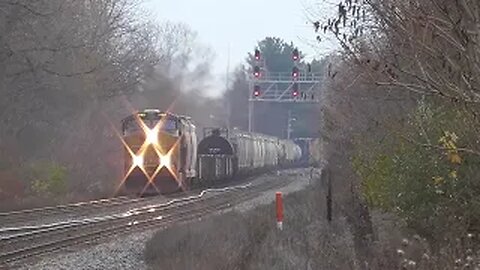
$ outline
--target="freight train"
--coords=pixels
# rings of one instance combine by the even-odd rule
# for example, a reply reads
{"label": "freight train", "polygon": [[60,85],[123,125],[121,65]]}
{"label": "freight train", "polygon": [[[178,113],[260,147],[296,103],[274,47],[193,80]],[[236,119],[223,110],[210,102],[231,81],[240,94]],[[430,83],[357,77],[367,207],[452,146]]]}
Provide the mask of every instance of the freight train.
{"label": "freight train", "polygon": [[295,142],[262,134],[245,132],[236,129],[230,130],[219,128],[204,128],[204,138],[197,144],[196,128],[190,117],[154,110],[144,110],[129,116],[122,120],[122,139],[124,146],[124,165],[125,177],[121,184],[122,193],[133,194],[159,194],[171,193],[190,189],[194,180],[202,186],[207,186],[213,182],[230,179],[237,176],[249,175],[270,169],[284,167],[295,166],[302,157],[302,150]]}
{"label": "freight train", "polygon": [[275,137],[257,133],[252,133],[240,131],[235,129],[230,132],[226,129],[213,128],[204,130],[204,137],[198,146],[198,174],[200,181],[228,179],[238,175],[246,175],[273,168],[292,166],[299,160],[302,154],[300,147],[290,140],[283,140]]}

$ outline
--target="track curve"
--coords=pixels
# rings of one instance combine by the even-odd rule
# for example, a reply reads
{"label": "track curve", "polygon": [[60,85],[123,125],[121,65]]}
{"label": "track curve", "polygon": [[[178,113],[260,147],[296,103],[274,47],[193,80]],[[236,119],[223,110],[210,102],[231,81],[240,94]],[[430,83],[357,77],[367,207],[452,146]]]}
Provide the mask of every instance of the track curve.
{"label": "track curve", "polygon": [[89,243],[112,236],[148,228],[160,226],[165,226],[201,217],[213,212],[228,208],[237,203],[247,200],[256,196],[260,193],[276,187],[280,187],[290,182],[286,179],[272,180],[254,185],[250,183],[242,185],[218,189],[211,189],[205,190],[196,195],[173,199],[165,203],[146,205],[131,209],[122,213],[87,219],[78,219],[65,222],[54,223],[37,226],[26,226],[3,228],[0,232],[0,263],[11,264],[25,259],[52,252]]}

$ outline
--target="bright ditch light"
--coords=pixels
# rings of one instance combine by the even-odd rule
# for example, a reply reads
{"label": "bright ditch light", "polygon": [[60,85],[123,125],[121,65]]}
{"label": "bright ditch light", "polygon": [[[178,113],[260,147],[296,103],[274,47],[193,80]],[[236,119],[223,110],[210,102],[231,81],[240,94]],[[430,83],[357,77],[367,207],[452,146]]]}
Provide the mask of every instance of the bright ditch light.
{"label": "bright ditch light", "polygon": [[136,167],[143,167],[144,159],[142,155],[138,155],[140,156],[134,156],[133,159],[133,166]]}

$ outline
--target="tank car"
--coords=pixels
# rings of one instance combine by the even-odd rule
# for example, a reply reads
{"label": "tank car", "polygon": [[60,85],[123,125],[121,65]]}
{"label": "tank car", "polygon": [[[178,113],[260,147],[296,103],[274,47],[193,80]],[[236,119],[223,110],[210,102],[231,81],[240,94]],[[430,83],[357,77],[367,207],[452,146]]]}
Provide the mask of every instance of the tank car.
{"label": "tank car", "polygon": [[238,171],[238,158],[236,154],[237,150],[234,147],[229,139],[228,132],[226,129],[208,129],[204,129],[204,137],[200,142],[197,149],[198,155],[198,178],[202,181],[217,181],[233,177]]}
{"label": "tank car", "polygon": [[196,151],[197,139],[193,122],[188,117],[160,111],[155,109],[147,109],[131,115],[122,120],[122,130],[124,146],[124,164],[125,176],[122,186],[124,193],[141,195],[173,193],[182,189],[188,189],[191,181],[196,175]]}

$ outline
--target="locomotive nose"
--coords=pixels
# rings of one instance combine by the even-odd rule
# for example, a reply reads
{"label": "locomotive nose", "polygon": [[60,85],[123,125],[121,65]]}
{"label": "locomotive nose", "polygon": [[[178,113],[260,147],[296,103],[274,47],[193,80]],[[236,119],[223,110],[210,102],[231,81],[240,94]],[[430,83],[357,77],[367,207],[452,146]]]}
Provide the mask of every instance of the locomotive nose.
{"label": "locomotive nose", "polygon": [[162,167],[153,178],[148,177],[140,168],[135,168],[128,177],[126,183],[125,181],[125,186],[127,189],[136,191],[140,195],[144,195],[165,194],[177,192],[182,188],[180,184],[170,170],[169,171],[166,167]]}

